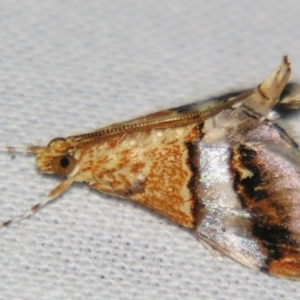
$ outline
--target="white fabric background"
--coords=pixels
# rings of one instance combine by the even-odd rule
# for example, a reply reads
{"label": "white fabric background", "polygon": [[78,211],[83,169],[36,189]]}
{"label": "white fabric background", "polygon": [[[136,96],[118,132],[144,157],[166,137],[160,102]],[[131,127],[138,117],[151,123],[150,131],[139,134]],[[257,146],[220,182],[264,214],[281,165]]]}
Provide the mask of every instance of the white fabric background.
{"label": "white fabric background", "polygon": [[[65,1],[55,0],[45,1],[31,0],[17,1],[1,0],[0,8],[0,145],[25,146],[31,144],[46,144],[51,138],[89,131],[111,123],[128,119],[161,109],[187,103],[196,97],[202,98],[257,84],[274,68],[279,65],[283,54],[289,54],[293,63],[294,79],[300,76],[300,1],[182,1],[178,0],[108,1]],[[0,299],[204,299],[295,299],[300,292],[299,282],[276,279],[246,268],[226,258],[220,263],[198,242],[187,231],[142,207],[91,191],[84,185],[75,185],[53,204],[48,206],[32,218],[0,232]],[[33,157],[0,153],[0,221],[4,221],[28,208],[59,182],[55,177],[39,175],[35,170]]]}

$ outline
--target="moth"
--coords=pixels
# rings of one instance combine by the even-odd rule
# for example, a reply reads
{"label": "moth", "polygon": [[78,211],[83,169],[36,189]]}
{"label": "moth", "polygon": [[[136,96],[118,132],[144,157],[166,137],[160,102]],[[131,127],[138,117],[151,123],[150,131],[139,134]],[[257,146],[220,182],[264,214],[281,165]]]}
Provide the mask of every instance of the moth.
{"label": "moth", "polygon": [[[246,266],[275,276],[300,280],[300,158],[299,145],[278,121],[278,114],[274,113],[275,108],[291,109],[299,107],[300,99],[299,85],[287,84],[291,71],[290,61],[285,56],[281,65],[270,74],[257,88],[212,99],[208,101],[195,103],[174,108],[155,113],[126,122],[114,124],[90,133],[52,139],[47,146],[29,146],[25,152],[36,155],[36,165],[40,172],[48,174],[55,174],[64,178],[61,183],[50,192],[45,200],[35,205],[28,212],[1,224],[0,228],[8,226],[30,216],[63,193],[75,182],[85,182],[92,188],[103,193],[138,202],[182,226],[188,228],[196,238],[210,246],[213,250],[224,254]],[[14,147],[7,147],[6,151],[15,151]]]}

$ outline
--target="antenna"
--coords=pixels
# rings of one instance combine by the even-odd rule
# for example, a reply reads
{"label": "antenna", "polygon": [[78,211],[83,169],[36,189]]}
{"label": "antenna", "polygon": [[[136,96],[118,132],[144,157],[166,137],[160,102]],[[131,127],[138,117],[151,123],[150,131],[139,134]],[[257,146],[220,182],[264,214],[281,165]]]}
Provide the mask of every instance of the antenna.
{"label": "antenna", "polygon": [[46,147],[36,146],[30,146],[25,148],[21,147],[16,147],[8,146],[2,147],[4,146],[0,147],[0,152],[14,153],[31,154],[38,153],[40,150],[45,148]]}

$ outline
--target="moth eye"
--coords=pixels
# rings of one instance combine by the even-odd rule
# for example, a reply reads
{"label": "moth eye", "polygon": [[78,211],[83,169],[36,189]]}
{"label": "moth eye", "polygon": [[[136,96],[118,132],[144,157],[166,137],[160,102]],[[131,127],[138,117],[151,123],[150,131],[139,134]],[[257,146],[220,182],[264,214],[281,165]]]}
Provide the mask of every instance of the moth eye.
{"label": "moth eye", "polygon": [[59,141],[63,141],[67,140],[64,138],[59,137],[52,139],[48,144],[49,147],[52,143]]}
{"label": "moth eye", "polygon": [[76,161],[74,157],[70,155],[64,155],[55,158],[52,163],[53,172],[57,174],[57,175],[66,176],[70,174],[74,169],[76,165]]}

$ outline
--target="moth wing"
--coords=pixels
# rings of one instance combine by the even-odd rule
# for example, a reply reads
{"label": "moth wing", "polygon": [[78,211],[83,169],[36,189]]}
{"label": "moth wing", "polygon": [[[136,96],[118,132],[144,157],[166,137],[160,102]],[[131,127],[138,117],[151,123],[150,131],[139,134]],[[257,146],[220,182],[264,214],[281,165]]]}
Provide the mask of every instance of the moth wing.
{"label": "moth wing", "polygon": [[283,109],[299,109],[300,105],[300,84],[294,83],[288,83],[284,89],[281,95],[280,100],[276,106],[274,107],[282,110]]}
{"label": "moth wing", "polygon": [[[245,265],[254,269],[260,270],[275,276],[296,279],[300,279],[300,177],[299,150],[298,145],[285,138],[280,127],[276,124],[259,123],[256,128],[240,135],[241,143],[214,145],[199,144],[201,153],[200,163],[201,167],[201,217],[195,231],[196,236],[204,241],[214,248]],[[267,140],[270,135],[273,140]]]}

